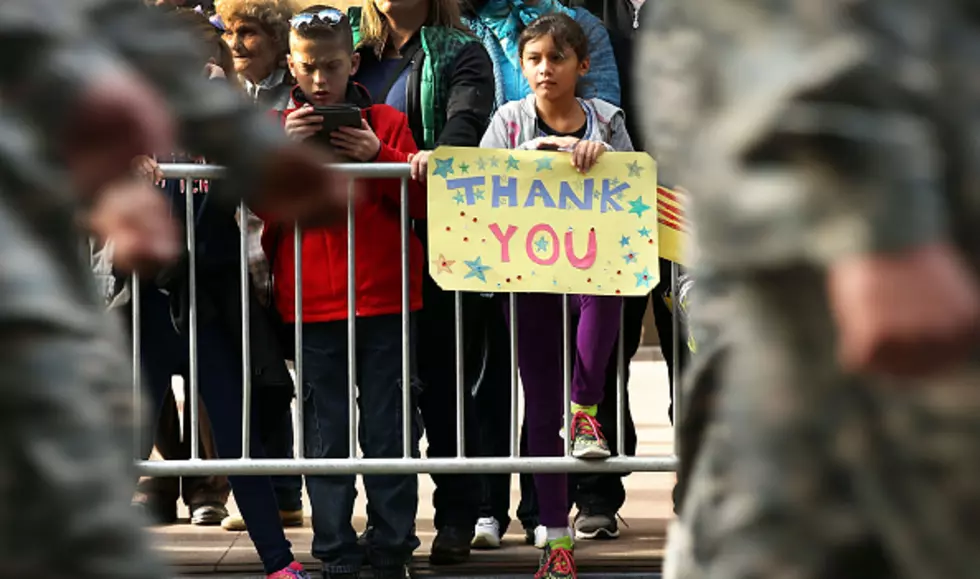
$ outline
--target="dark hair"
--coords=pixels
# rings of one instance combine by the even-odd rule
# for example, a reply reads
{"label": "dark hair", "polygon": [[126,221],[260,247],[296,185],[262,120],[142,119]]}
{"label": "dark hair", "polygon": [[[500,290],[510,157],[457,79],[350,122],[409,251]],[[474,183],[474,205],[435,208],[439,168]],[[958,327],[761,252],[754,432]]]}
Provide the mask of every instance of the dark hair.
{"label": "dark hair", "polygon": [[[340,40],[349,52],[353,52],[353,34],[350,22],[346,15],[340,10],[330,6],[317,4],[309,6],[296,14],[290,21],[290,26],[293,34],[302,39],[318,41],[323,40],[335,41]],[[337,21],[319,17],[326,12],[337,13]]]}
{"label": "dark hair", "polygon": [[526,44],[544,36],[551,36],[555,45],[560,49],[566,47],[571,48],[575,53],[579,61],[583,61],[589,57],[589,40],[583,29],[574,19],[562,13],[552,13],[540,17],[532,22],[524,29],[519,38],[519,55],[522,59]]}

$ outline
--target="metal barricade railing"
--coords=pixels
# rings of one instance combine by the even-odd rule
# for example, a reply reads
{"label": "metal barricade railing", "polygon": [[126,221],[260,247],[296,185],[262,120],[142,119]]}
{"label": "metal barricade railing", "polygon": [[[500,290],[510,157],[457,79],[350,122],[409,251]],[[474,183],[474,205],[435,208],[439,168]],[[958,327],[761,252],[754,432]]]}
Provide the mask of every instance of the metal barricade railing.
{"label": "metal barricade railing", "polygon": [[[674,455],[625,457],[624,415],[625,389],[623,326],[621,322],[618,352],[616,455],[604,460],[582,460],[571,457],[569,443],[562,457],[520,457],[518,432],[521,422],[518,404],[519,387],[516,294],[509,294],[510,331],[509,346],[511,356],[510,385],[509,457],[465,457],[464,410],[463,310],[462,293],[455,293],[456,458],[413,458],[412,453],[412,406],[410,354],[409,221],[409,164],[338,164],[332,168],[353,178],[397,178],[401,180],[400,195],[402,376],[402,422],[403,457],[387,459],[357,457],[357,396],[355,268],[348,266],[348,369],[349,457],[341,459],[312,459],[304,456],[303,432],[302,233],[297,226],[294,238],[295,302],[294,365],[296,394],[293,410],[294,432],[298,456],[292,459],[251,459],[250,436],[252,403],[250,313],[251,282],[248,261],[249,233],[245,223],[246,208],[243,202],[240,207],[241,223],[239,280],[242,304],[242,458],[201,460],[199,453],[198,317],[195,227],[186,227],[188,258],[189,343],[188,396],[185,402],[190,414],[190,460],[136,461],[140,474],[152,476],[229,475],[458,473],[575,472],[659,472],[676,470],[679,420],[674,419]],[[183,190],[189,197],[193,192],[192,181],[223,178],[225,171],[222,167],[198,164],[162,164],[165,179],[183,179]],[[132,280],[133,372],[134,394],[138,407],[141,399],[141,327],[139,282]],[[680,416],[681,398],[678,379],[680,337],[677,299],[673,299],[673,416]],[[571,358],[566,354],[563,361],[563,400],[565,433],[571,430]],[[347,213],[347,263],[355,263],[355,205],[349,201]],[[566,353],[572,336],[568,295],[563,297],[563,338]],[[186,223],[195,223],[195,203],[186,202]],[[671,290],[676,298],[677,265],[672,267]],[[142,427],[136,422],[136,447],[141,449]],[[354,183],[352,179],[348,197],[353,201]]]}

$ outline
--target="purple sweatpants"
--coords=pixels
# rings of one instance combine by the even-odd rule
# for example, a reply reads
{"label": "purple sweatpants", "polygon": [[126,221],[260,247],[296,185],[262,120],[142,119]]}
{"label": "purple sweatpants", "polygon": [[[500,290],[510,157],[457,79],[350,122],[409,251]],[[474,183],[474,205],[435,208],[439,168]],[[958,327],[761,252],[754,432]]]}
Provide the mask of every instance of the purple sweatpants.
{"label": "purple sweatpants", "polygon": [[[529,455],[551,457],[564,455],[564,442],[560,436],[564,418],[563,391],[562,296],[549,294],[519,294],[517,298],[518,334],[518,364],[524,391],[527,420]],[[607,365],[613,352],[620,329],[620,312],[623,298],[612,296],[589,296],[573,295],[568,299],[576,350],[572,370],[571,401],[586,407],[602,402]],[[567,473],[555,474],[534,474],[539,504],[540,523],[548,527],[564,527],[568,525]],[[509,307],[505,306],[509,324]]]}

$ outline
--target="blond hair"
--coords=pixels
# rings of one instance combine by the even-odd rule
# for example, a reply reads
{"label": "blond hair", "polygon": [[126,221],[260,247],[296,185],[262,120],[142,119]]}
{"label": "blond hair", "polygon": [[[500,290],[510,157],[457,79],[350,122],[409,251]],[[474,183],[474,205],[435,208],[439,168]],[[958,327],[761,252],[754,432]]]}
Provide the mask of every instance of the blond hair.
{"label": "blond hair", "polygon": [[215,0],[215,11],[227,27],[234,20],[251,20],[257,22],[275,41],[281,65],[284,65],[286,56],[289,51],[288,43],[290,27],[290,20],[300,7],[296,0]]}
{"label": "blond hair", "polygon": [[[360,28],[360,41],[359,46],[367,46],[372,48],[376,55],[380,58],[386,47],[389,35],[387,18],[378,10],[375,0],[363,0]],[[462,23],[460,4],[459,0],[429,0],[428,14],[422,26],[451,28],[470,33],[469,29]]]}

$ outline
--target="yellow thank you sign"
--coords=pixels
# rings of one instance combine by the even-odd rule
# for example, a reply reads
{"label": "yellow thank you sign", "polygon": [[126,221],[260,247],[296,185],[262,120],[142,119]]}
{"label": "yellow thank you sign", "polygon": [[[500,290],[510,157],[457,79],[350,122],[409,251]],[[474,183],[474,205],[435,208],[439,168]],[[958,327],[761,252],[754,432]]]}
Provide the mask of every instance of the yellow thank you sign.
{"label": "yellow thank you sign", "polygon": [[646,295],[658,282],[658,238],[656,165],[650,156],[643,153],[605,153],[587,175],[573,169],[568,152],[526,151],[440,147],[429,159],[428,202],[429,269],[442,289],[487,292],[530,292],[602,295]]}

